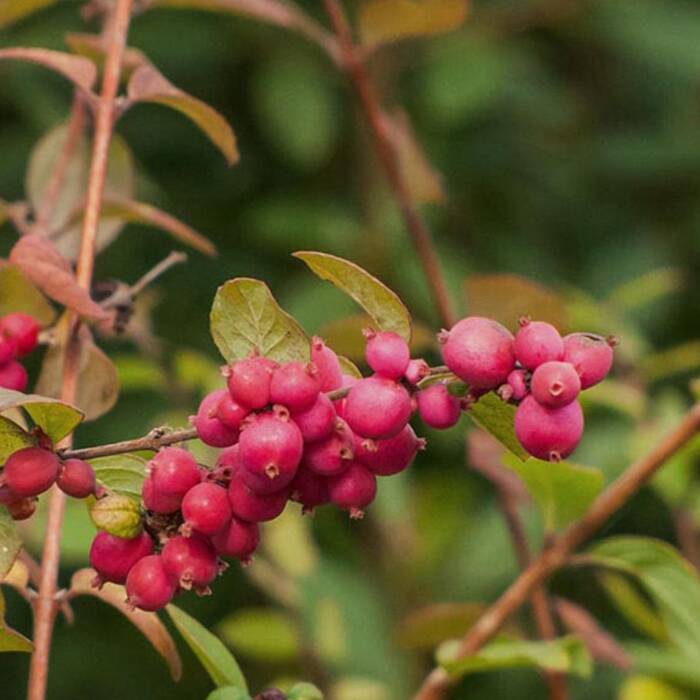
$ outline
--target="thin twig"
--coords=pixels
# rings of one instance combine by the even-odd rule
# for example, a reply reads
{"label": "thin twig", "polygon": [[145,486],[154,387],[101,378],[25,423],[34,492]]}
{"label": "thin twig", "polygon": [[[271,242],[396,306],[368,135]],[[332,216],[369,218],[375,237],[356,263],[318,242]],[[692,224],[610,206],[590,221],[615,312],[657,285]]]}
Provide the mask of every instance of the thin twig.
{"label": "thin twig", "polygon": [[[119,87],[122,61],[131,12],[132,0],[117,0],[105,30],[107,49],[101,93],[97,106],[93,147],[86,200],[86,208],[82,226],[76,276],[78,283],[88,291],[91,285],[98,228],[112,133],[115,98]],[[60,553],[61,531],[65,502],[63,493],[54,487],[50,499],[43,552],[41,577],[34,617],[34,649],[30,663],[28,700],[45,700],[53,626],[57,610],[56,595]],[[72,404],[77,394],[77,383],[80,353],[79,336],[79,318],[72,314],[62,378],[61,399]],[[70,436],[63,444],[70,448]]]}
{"label": "thin twig", "polygon": [[326,11],[337,36],[341,53],[341,66],[348,75],[374,137],[378,158],[386,173],[390,186],[419,257],[427,281],[443,325],[450,328],[456,320],[452,302],[430,232],[425,223],[406,183],[400,167],[398,155],[389,133],[379,100],[371,81],[361,52],[354,42],[351,29],[340,0],[324,0]]}
{"label": "thin twig", "polygon": [[136,297],[149,285],[172,267],[178,264],[183,263],[187,260],[187,255],[182,252],[175,251],[170,253],[167,257],[157,264],[130,287],[130,292],[132,299]]}
{"label": "thin twig", "polygon": [[[680,424],[647,455],[633,464],[603,492],[599,495],[582,518],[571,525],[544,551],[528,566],[495,603],[490,606],[472,627],[463,640],[460,651],[462,656],[468,656],[475,653],[499,631],[510,616],[521,607],[532,591],[567,561],[577,547],[587,540],[643,486],[665,463],[672,456],[700,432],[700,403],[696,403]],[[413,700],[442,700],[453,681],[443,669],[435,669],[428,675]]]}

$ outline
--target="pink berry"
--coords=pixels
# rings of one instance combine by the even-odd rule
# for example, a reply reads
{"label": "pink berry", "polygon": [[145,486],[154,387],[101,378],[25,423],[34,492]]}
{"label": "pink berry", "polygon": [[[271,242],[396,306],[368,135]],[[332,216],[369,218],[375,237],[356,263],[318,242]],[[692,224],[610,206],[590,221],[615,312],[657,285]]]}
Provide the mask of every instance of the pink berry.
{"label": "pink berry", "polygon": [[183,498],[181,508],[184,521],[183,534],[188,534],[193,530],[205,535],[212,535],[220,531],[226,526],[232,515],[226,489],[221,486],[212,483],[202,482],[191,488]]}
{"label": "pink berry", "polygon": [[258,414],[253,421],[244,428],[239,443],[240,448],[239,455],[242,471],[247,472],[245,479],[247,484],[259,494],[273,493],[287,486],[293,478],[301,460],[303,449],[303,440],[301,432],[292,419],[284,419],[273,413]]}
{"label": "pink berry", "polygon": [[404,429],[397,435],[389,439],[374,441],[355,437],[355,461],[366,467],[375,474],[381,476],[388,476],[396,474],[406,469],[413,461],[418,451],[425,448],[426,440],[417,437],[411,425],[406,425]]}
{"label": "pink berry", "polygon": [[603,380],[611,369],[613,361],[613,344],[601,336],[587,333],[575,333],[564,337],[564,361],[572,364],[579,375],[581,382],[581,389],[587,389]]}
{"label": "pink berry", "polygon": [[219,569],[216,551],[210,542],[203,537],[196,534],[190,537],[176,536],[167,541],[161,553],[162,563],[167,573],[180,588],[189,589],[193,587],[204,590],[216,577]]}
{"label": "pink berry", "polygon": [[446,429],[455,425],[459,420],[461,411],[459,399],[449,393],[447,386],[441,383],[436,383],[418,392],[417,397],[419,415],[424,422],[431,427],[438,429]]}
{"label": "pink berry", "polygon": [[304,411],[312,406],[318,397],[321,387],[318,370],[313,363],[289,362],[278,368],[273,372],[270,387],[270,401],[274,404],[284,405],[292,412]]}
{"label": "pink berry", "polygon": [[190,489],[201,481],[201,472],[196,460],[191,453],[184,449],[176,447],[166,447],[159,450],[150,462],[150,475],[158,492],[168,496],[175,496],[181,499]]}
{"label": "pink berry", "polygon": [[250,410],[239,404],[234,400],[228,391],[224,391],[221,399],[217,406],[216,416],[229,430],[237,431],[241,429],[241,425],[250,412]]}
{"label": "pink berry", "polygon": [[89,463],[79,459],[68,459],[60,466],[57,479],[57,484],[63,492],[72,497],[82,499],[95,494],[96,486],[96,482],[94,470]]}
{"label": "pink berry", "polygon": [[539,403],[554,408],[567,405],[576,399],[581,389],[581,381],[573,365],[566,362],[549,361],[542,364],[533,372],[531,383],[531,394]]}
{"label": "pink berry", "polygon": [[328,392],[339,388],[343,385],[342,380],[342,371],[337,355],[332,349],[328,347],[320,337],[314,336],[311,341],[311,360],[317,368],[321,392]]}
{"label": "pink berry", "polygon": [[315,507],[328,503],[330,499],[328,491],[328,479],[306,468],[300,468],[291,485],[291,494],[290,499],[301,504],[304,512],[312,512]]}
{"label": "pink berry", "polygon": [[545,362],[562,360],[564,350],[563,340],[555,327],[549,323],[538,321],[531,321],[526,317],[520,320],[520,328],[515,337],[515,358],[526,369],[534,370]]}
{"label": "pink berry", "polygon": [[259,541],[259,529],[257,523],[245,521],[234,516],[231,521],[230,525],[219,533],[213,536],[212,542],[217,551],[221,556],[233,558],[237,558],[245,562],[250,558],[257,548]]}
{"label": "pink berry", "polygon": [[584,420],[580,404],[576,401],[559,408],[551,408],[542,405],[530,394],[519,405],[516,412],[514,425],[516,436],[525,450],[532,455],[540,459],[554,461],[565,458],[575,450],[583,434]]}
{"label": "pink berry", "polygon": [[21,363],[15,360],[13,360],[3,365],[0,365],[0,388],[10,389],[16,391],[22,392],[26,390],[28,383],[28,376],[27,372]]}
{"label": "pink berry", "polygon": [[410,359],[410,351],[407,343],[402,337],[393,332],[378,332],[368,329],[364,333],[366,339],[365,358],[371,369],[380,376],[390,379],[397,380],[401,378],[407,370]]}
{"label": "pink berry", "polygon": [[16,357],[17,353],[17,342],[12,336],[4,334],[0,330],[0,365],[5,365]]}
{"label": "pink berry", "polygon": [[126,581],[128,573],[139,560],[153,553],[154,549],[153,541],[149,535],[145,532],[132,539],[121,538],[100,530],[96,535],[92,543],[89,554],[91,566],[97,572],[98,578],[97,583],[111,582],[121,584]]}
{"label": "pink berry", "polygon": [[240,519],[250,522],[260,522],[272,520],[279,516],[284,509],[289,493],[288,489],[267,495],[259,495],[255,493],[241,480],[234,477],[229,485],[228,494],[233,514]]}
{"label": "pink berry", "polygon": [[525,370],[519,369],[515,369],[509,373],[506,383],[499,388],[498,393],[504,401],[521,401],[528,393],[528,389],[527,374]]}
{"label": "pink berry", "polygon": [[9,503],[5,506],[13,520],[18,521],[22,521],[28,519],[35,513],[38,499],[35,497],[28,497]]}
{"label": "pink berry", "polygon": [[278,366],[272,361],[260,356],[254,356],[237,362],[229,368],[227,381],[229,393],[237,403],[252,410],[264,408],[270,401],[270,384],[273,370]]}
{"label": "pink berry", "polygon": [[301,432],[303,439],[306,443],[316,442],[325,438],[333,431],[334,424],[337,417],[333,403],[325,394],[321,393],[312,406],[304,411],[292,414],[293,419]]}
{"label": "pink berry", "polygon": [[325,476],[335,475],[344,471],[349,465],[353,457],[353,435],[346,422],[337,417],[331,435],[322,441],[306,444],[303,457],[303,466],[320,475]]}
{"label": "pink berry", "polygon": [[37,346],[40,327],[36,320],[27,314],[16,312],[7,315],[0,319],[0,334],[12,337],[16,342],[16,351],[18,356],[21,357],[31,353]]}
{"label": "pink berry", "polygon": [[199,439],[211,446],[218,447],[226,447],[235,443],[238,438],[238,432],[225,425],[217,416],[218,405],[226,392],[225,388],[211,392],[203,399],[193,420]]}
{"label": "pink berry", "polygon": [[358,463],[353,462],[345,472],[329,479],[329,493],[331,502],[342,509],[349,511],[352,519],[361,518],[364,514],[364,509],[375,499],[377,487],[375,476],[365,467]]}
{"label": "pink berry", "polygon": [[345,411],[345,418],[352,431],[363,437],[378,439],[386,439],[400,432],[409,420],[411,413],[411,400],[406,388],[391,380],[375,376],[361,379],[351,388],[346,400]]}
{"label": "pink berry", "polygon": [[59,461],[55,454],[47,450],[37,447],[28,447],[15,452],[7,459],[3,473],[4,483],[10,490],[19,496],[35,496],[49,489],[56,480],[59,468]]}
{"label": "pink berry", "polygon": [[472,316],[461,320],[447,333],[440,336],[443,358],[449,369],[474,389],[490,390],[504,383],[515,362],[513,336],[504,326],[493,320],[476,316]]}
{"label": "pink berry", "polygon": [[139,608],[146,611],[156,611],[166,606],[173,598],[177,590],[177,585],[168,574],[164,566],[162,557],[158,555],[149,555],[139,560],[129,572],[126,581],[127,603],[131,608]]}
{"label": "pink berry", "polygon": [[149,476],[144,481],[142,485],[142,500],[146,509],[158,514],[168,514],[173,513],[179,510],[183,497],[164,494],[155,487],[153,479]]}
{"label": "pink berry", "polygon": [[411,359],[406,370],[404,376],[407,382],[412,385],[416,385],[423,379],[428,376],[430,372],[430,368],[426,361],[422,359]]}

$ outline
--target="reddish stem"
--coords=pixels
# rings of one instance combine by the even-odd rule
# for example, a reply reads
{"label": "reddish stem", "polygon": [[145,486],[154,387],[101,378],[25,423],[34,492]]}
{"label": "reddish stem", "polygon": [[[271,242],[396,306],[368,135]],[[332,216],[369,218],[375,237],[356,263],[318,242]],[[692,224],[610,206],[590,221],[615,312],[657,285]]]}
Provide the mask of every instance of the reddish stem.
{"label": "reddish stem", "polygon": [[[117,0],[106,31],[108,45],[101,92],[97,105],[94,141],[76,275],[78,282],[83,288],[89,289],[91,284],[98,227],[107,168],[109,147],[114,119],[115,100],[119,85],[123,55],[131,13],[132,0]],[[34,626],[34,649],[30,666],[28,700],[45,700],[53,625],[58,607],[56,599],[58,570],[60,562],[61,529],[65,504],[62,492],[54,487],[51,494],[42,559],[42,569],[35,609]],[[77,394],[79,348],[79,317],[72,315],[62,379],[61,399],[73,404]],[[70,448],[70,436],[63,445]]]}

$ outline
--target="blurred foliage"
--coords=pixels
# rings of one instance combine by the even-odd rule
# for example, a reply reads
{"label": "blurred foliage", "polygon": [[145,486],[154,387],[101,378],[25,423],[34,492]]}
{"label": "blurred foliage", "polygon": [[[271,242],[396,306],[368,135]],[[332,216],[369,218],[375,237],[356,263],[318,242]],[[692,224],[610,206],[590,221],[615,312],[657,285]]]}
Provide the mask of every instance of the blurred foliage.
{"label": "blurred foliage", "polygon": [[[700,78],[700,8],[694,0],[483,0],[474,3],[464,27],[449,34],[373,48],[371,43],[411,34],[412,18],[391,29],[391,8],[407,5],[399,0],[350,3],[361,22],[382,22],[362,34],[372,51],[371,68],[388,108],[404,108],[395,121],[415,193],[420,192],[454,295],[468,311],[492,314],[512,326],[520,313],[620,338],[616,376],[586,396],[587,431],[575,462],[599,469],[607,483],[680,419],[690,400],[687,383],[700,368],[698,305],[700,294],[700,116],[697,95]],[[357,347],[357,308],[335,288],[318,280],[288,254],[310,248],[352,259],[395,289],[423,329],[437,329],[437,319],[415,257],[344,82],[318,48],[296,35],[239,15],[161,8],[136,16],[128,40],[179,87],[216,108],[233,124],[241,159],[231,170],[205,136],[174,112],[143,104],[119,122],[119,144],[129,144],[136,175],[128,191],[185,221],[217,245],[218,258],[192,253],[189,262],[164,276],[129,339],[97,338],[116,363],[123,395],[107,417],[79,428],[77,440],[84,445],[141,435],[156,424],[182,425],[202,394],[219,384],[219,356],[209,334],[209,310],[216,288],[234,275],[263,279],[309,335],[324,330],[343,348]],[[246,571],[233,566],[211,597],[183,599],[183,607],[238,654],[251,687],[290,687],[301,677],[332,689],[332,700],[395,700],[405,698],[431,663],[434,646],[465,631],[477,609],[500,593],[518,570],[491,485],[474,469],[464,469],[464,444],[457,429],[443,435],[428,431],[431,448],[407,475],[383,483],[365,522],[351,524],[339,513],[321,510],[313,520],[289,518],[265,526],[265,550]],[[104,700],[208,697],[212,682],[183,643],[183,680],[174,686],[156,653],[119,614],[93,597],[74,600],[75,624],[59,619],[52,656],[51,699],[79,697],[96,687]],[[574,699],[688,700],[698,694],[697,668],[674,659],[658,604],[626,568],[624,575],[607,571],[593,578],[576,568],[561,571],[551,583],[555,592],[585,606],[632,651],[638,667],[631,676],[599,664],[590,679],[570,681]],[[0,66],[0,199],[13,202],[41,185],[43,149],[66,118],[70,102],[69,84],[34,66],[3,62]],[[601,537],[633,534],[677,543],[676,516],[680,510],[700,520],[699,440],[695,440],[606,527]],[[19,0],[0,2],[0,44],[65,49],[64,34],[89,31],[76,0],[31,3],[38,12],[14,24]],[[97,278],[134,281],[178,244],[161,232],[131,222],[97,260]],[[528,699],[545,696],[541,677],[531,670],[468,675],[454,697]],[[580,511],[560,510],[555,494],[566,491],[567,470],[543,484],[531,463],[530,481],[542,489],[523,510],[533,548],[543,540],[545,523],[558,526]],[[84,505],[73,503],[67,511],[61,584],[84,565],[92,528]],[[1,654],[2,700],[23,698],[28,655]],[[21,598],[8,586],[3,629],[31,635],[30,616]],[[463,3],[430,0],[435,26],[450,26]],[[42,545],[43,519],[21,526],[33,553]],[[0,255],[6,255],[15,239],[8,222],[0,226]],[[507,632],[520,635],[533,629],[525,609]],[[420,332],[423,353],[436,360],[427,332]],[[197,458],[210,461],[213,451],[197,445]],[[319,3],[301,3],[320,22]],[[694,574],[679,578],[696,596]]]}

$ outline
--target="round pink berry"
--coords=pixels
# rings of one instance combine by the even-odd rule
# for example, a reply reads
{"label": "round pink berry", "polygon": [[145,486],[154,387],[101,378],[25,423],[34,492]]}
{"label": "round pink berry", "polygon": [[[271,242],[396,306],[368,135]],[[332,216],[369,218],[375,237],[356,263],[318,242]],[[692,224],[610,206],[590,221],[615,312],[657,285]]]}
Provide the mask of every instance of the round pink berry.
{"label": "round pink berry", "polygon": [[336,418],[331,435],[320,442],[306,443],[303,456],[303,466],[312,471],[322,476],[336,475],[344,471],[348,466],[353,457],[353,435],[346,422],[340,418]]}
{"label": "round pink berry", "polygon": [[5,485],[13,492],[19,496],[27,497],[38,495],[49,489],[56,480],[59,469],[59,460],[53,452],[37,447],[27,447],[15,452],[6,460],[4,469],[2,473]]}
{"label": "round pink berry", "polygon": [[581,389],[581,381],[573,365],[566,362],[549,361],[542,364],[534,371],[531,380],[531,394],[541,404],[554,408],[567,405],[576,399]]}
{"label": "round pink berry", "polygon": [[82,499],[95,494],[96,486],[96,480],[94,470],[90,464],[80,459],[69,459],[64,462],[60,466],[57,478],[57,485],[63,492],[72,497]]}
{"label": "round pink berry", "polygon": [[336,389],[342,387],[342,371],[337,355],[332,349],[328,347],[320,337],[314,336],[311,341],[311,360],[317,368],[321,392],[328,392]]}
{"label": "round pink berry", "polygon": [[153,479],[149,476],[143,481],[141,494],[144,507],[148,510],[158,514],[168,514],[173,513],[179,510],[182,500],[181,496],[168,495],[161,492],[154,485]]}
{"label": "round pink berry", "polygon": [[426,440],[417,437],[411,425],[406,425],[404,429],[397,435],[389,439],[376,441],[365,439],[355,436],[355,461],[366,467],[375,474],[381,476],[389,476],[399,473],[409,467],[415,458],[418,451],[425,448]]}
{"label": "round pink berry", "polygon": [[508,401],[512,400],[517,402],[522,400],[528,393],[528,383],[526,371],[521,369],[514,369],[508,376],[506,384],[499,387],[499,393],[504,400]]}
{"label": "round pink berry", "polygon": [[406,370],[404,376],[407,382],[412,385],[415,385],[430,374],[430,368],[426,361],[422,359],[411,359],[409,362]]}
{"label": "round pink berry", "polygon": [[473,316],[461,320],[446,334],[440,335],[443,359],[450,370],[474,389],[481,390],[494,389],[505,382],[515,363],[513,336],[506,328],[496,321],[481,317]]}
{"label": "round pink berry", "polygon": [[222,397],[217,406],[216,413],[216,417],[228,428],[233,431],[239,431],[244,420],[250,413],[249,409],[237,403],[233,398],[228,391],[224,391]]}
{"label": "round pink berry", "polygon": [[161,493],[168,496],[175,496],[181,499],[190,489],[201,481],[201,473],[196,460],[191,453],[184,449],[176,447],[166,447],[159,450],[150,463],[150,474],[155,488]]}
{"label": "round pink berry", "polygon": [[0,334],[11,337],[15,340],[17,356],[22,357],[32,352],[36,347],[38,343],[38,337],[40,326],[34,318],[24,313],[14,312],[0,318]]}
{"label": "round pink berry", "polygon": [[301,459],[304,445],[302,435],[295,422],[288,418],[284,419],[273,413],[258,414],[243,430],[239,443],[239,455],[242,471],[247,472],[246,483],[255,491],[260,494],[276,492],[288,485],[294,477]]}
{"label": "round pink berry", "polygon": [[530,394],[519,405],[516,412],[514,425],[517,438],[525,450],[533,456],[543,460],[557,461],[567,457],[575,450],[583,434],[584,420],[580,404],[576,401],[559,408],[551,408],[542,405]]}
{"label": "round pink berry", "polygon": [[218,406],[226,391],[225,389],[213,391],[202,400],[197,413],[193,420],[199,439],[212,447],[226,447],[235,443],[238,438],[238,431],[230,428],[217,417]]}
{"label": "round pink berry", "polygon": [[314,508],[325,504],[329,502],[330,498],[328,490],[328,479],[304,467],[299,469],[291,486],[291,492],[290,499],[303,505],[303,512],[313,512]]}
{"label": "round pink berry", "polygon": [[400,432],[409,420],[412,408],[410,396],[404,387],[394,381],[375,376],[362,379],[352,386],[346,399],[345,418],[352,431],[363,437],[378,439],[386,439]]}
{"label": "round pink berry", "polygon": [[353,462],[345,472],[329,479],[329,493],[331,502],[340,508],[349,511],[352,519],[361,518],[364,514],[364,510],[375,498],[377,489],[376,478],[367,468],[358,463]]}
{"label": "round pink berry", "polygon": [[177,585],[168,574],[159,555],[149,555],[139,560],[129,572],[126,581],[127,603],[131,608],[137,608],[147,611],[156,611],[166,606],[173,598],[177,589]]}
{"label": "round pink berry", "polygon": [[213,535],[220,531],[226,526],[232,514],[226,488],[213,483],[202,482],[190,489],[182,500],[181,510],[184,521],[183,534],[190,534],[193,530],[205,535]]}
{"label": "round pink berry", "polygon": [[304,411],[312,406],[318,397],[321,387],[318,370],[313,363],[289,362],[277,368],[273,373],[270,385],[270,403],[284,405],[292,412]]}
{"label": "round pink berry", "polygon": [[210,542],[202,536],[195,534],[190,537],[176,536],[167,541],[161,553],[162,562],[166,571],[178,586],[188,590],[193,587],[200,589],[205,588],[216,578],[219,569],[216,551]]}
{"label": "round pink berry", "polygon": [[240,519],[250,522],[262,522],[272,520],[279,516],[284,509],[289,493],[288,488],[278,492],[266,495],[260,495],[255,493],[240,479],[233,477],[228,489],[228,495],[233,514]]}
{"label": "round pink berry", "polygon": [[145,531],[134,539],[124,539],[103,531],[96,534],[91,546],[89,555],[91,567],[97,572],[97,585],[107,582],[122,584],[126,581],[128,573],[139,560],[153,553],[154,549],[153,540]]}
{"label": "round pink berry", "polygon": [[521,326],[515,337],[515,358],[526,369],[534,370],[545,362],[562,360],[564,350],[564,343],[557,329],[549,323],[538,321],[530,321],[527,317],[520,320]]}
{"label": "round pink berry", "polygon": [[611,369],[613,361],[613,348],[611,343],[601,336],[587,333],[575,333],[564,337],[564,361],[572,364],[579,375],[581,382],[581,389],[587,389],[603,380]]}
{"label": "round pink berry", "polygon": [[5,365],[16,357],[17,353],[17,342],[12,336],[4,334],[0,330],[0,365]]}
{"label": "round pink berry", "polygon": [[9,362],[0,366],[0,388],[10,389],[15,391],[24,392],[28,384],[28,376],[27,372],[21,363],[15,360]]}
{"label": "round pink berry", "polygon": [[239,404],[252,410],[264,408],[270,401],[270,384],[273,370],[277,367],[276,363],[266,358],[259,356],[255,356],[238,361],[228,369],[227,385],[233,399]]}
{"label": "round pink berry", "polygon": [[312,406],[304,411],[293,413],[292,417],[301,432],[303,439],[306,443],[316,442],[329,436],[333,430],[334,424],[337,418],[335,409],[332,401],[328,398],[326,394],[321,393]]}
{"label": "round pink berry", "polygon": [[256,550],[259,543],[259,529],[257,523],[245,521],[234,516],[229,526],[212,537],[212,543],[221,556],[240,559],[244,562],[248,561]]}
{"label": "round pink berry", "polygon": [[365,358],[369,366],[376,374],[389,379],[397,380],[401,378],[407,370],[410,359],[410,352],[409,347],[405,340],[396,333],[387,331],[377,332],[370,329],[363,331],[366,339]]}
{"label": "round pink berry", "polygon": [[461,411],[459,399],[449,393],[447,386],[442,383],[436,383],[418,392],[417,397],[418,411],[421,418],[428,426],[438,429],[446,429],[455,425],[459,420]]}

